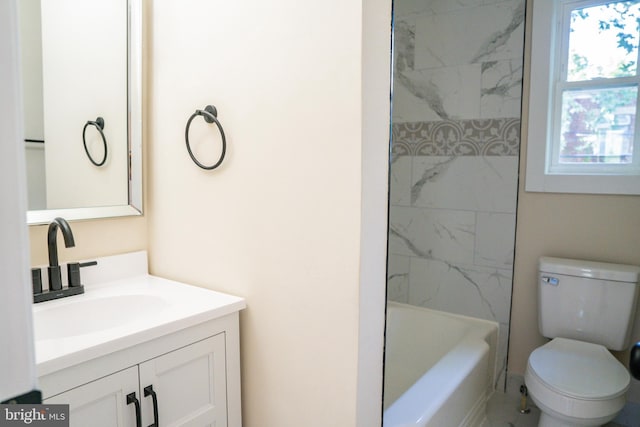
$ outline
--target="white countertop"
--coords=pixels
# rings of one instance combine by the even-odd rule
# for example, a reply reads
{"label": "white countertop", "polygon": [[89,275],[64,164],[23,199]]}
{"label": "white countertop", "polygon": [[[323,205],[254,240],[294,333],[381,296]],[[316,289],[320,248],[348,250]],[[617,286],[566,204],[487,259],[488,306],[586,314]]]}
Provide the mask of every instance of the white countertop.
{"label": "white countertop", "polygon": [[147,341],[245,309],[246,304],[243,298],[213,291],[145,274],[86,286],[84,294],[41,303],[33,305],[36,361],[37,371],[40,376]]}

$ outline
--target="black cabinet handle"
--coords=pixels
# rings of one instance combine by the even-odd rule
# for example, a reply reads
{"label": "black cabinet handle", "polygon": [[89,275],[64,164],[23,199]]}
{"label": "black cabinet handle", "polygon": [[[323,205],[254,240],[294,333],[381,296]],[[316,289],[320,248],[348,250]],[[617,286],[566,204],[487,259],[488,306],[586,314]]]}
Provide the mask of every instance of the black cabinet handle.
{"label": "black cabinet handle", "polygon": [[159,427],[158,418],[158,406],[156,393],[155,393],[151,384],[143,389],[144,393],[144,397],[148,397],[150,394],[152,397],[153,401],[154,423],[148,426],[149,427]]}
{"label": "black cabinet handle", "polygon": [[135,407],[136,415],[136,427],[142,427],[140,403],[136,397],[136,393],[134,392],[135,393],[131,393],[126,396],[126,401],[127,405],[134,403]]}

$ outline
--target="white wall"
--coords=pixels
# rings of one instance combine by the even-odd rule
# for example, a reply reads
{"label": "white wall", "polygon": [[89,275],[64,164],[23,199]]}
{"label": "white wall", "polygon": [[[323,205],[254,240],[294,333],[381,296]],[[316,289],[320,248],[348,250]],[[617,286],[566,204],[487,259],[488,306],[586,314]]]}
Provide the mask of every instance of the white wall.
{"label": "white wall", "polygon": [[20,88],[16,5],[16,1],[1,1],[0,6],[0,197],[2,201],[0,212],[0,272],[3,293],[0,303],[0,402],[35,389],[36,385],[35,360],[33,352],[33,337],[31,319],[29,266],[26,218],[26,190],[22,120],[22,100]]}
{"label": "white wall", "polygon": [[[18,15],[20,46],[23,107],[24,137],[31,140],[44,140],[42,77],[42,38],[40,12],[40,0],[23,0],[18,3]],[[28,206],[28,210],[46,209],[46,186],[44,148],[44,143],[25,142],[26,154]]]}
{"label": "white wall", "polygon": [[[45,149],[47,184],[47,207],[54,208],[123,205],[128,204],[127,179],[128,154],[127,143],[127,31],[127,0],[104,2],[97,0],[59,0],[55,2],[42,1],[43,78]],[[105,122],[104,131],[108,147],[107,161],[101,168],[91,164],[83,149],[82,130],[87,121],[95,121],[98,116],[103,117]],[[101,160],[104,152],[101,138],[95,127],[90,126],[86,132],[88,146],[97,161]]]}
{"label": "white wall", "polygon": [[43,143],[25,142],[25,151],[27,182],[28,210],[35,210],[46,209],[46,185],[45,162],[45,148]]}
{"label": "white wall", "polygon": [[43,114],[42,59],[42,39],[40,6],[41,0],[20,0],[18,6],[21,52],[21,73],[23,84],[24,128],[25,138],[32,139],[44,139]]}
{"label": "white wall", "polygon": [[384,325],[387,261],[386,257],[389,173],[389,141],[390,101],[390,68],[391,56],[390,23],[391,3],[387,0],[368,0],[363,8],[361,105],[362,151],[361,165],[362,189],[360,244],[359,323],[357,395],[356,418],[358,427],[369,427],[380,425],[380,409],[382,405],[382,349],[384,345]]}
{"label": "white wall", "polygon": [[[197,0],[180,1],[160,0],[153,2],[151,39],[150,188],[149,204],[150,266],[153,273],[244,296],[249,306],[241,315],[243,426],[252,427],[372,426],[379,424],[384,294],[386,163],[388,145],[390,5],[386,2],[302,2],[291,0],[232,2]],[[207,104],[215,104],[229,143],[226,162],[216,171],[201,171],[191,162],[184,146],[184,126],[190,115]],[[202,146],[217,143],[215,132],[198,119],[191,134],[194,146],[205,161],[216,151]]]}

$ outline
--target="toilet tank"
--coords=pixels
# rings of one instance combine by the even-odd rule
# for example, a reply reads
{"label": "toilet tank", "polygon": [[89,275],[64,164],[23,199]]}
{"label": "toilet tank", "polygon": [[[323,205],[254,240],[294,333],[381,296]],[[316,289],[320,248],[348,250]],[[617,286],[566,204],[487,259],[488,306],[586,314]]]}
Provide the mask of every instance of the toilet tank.
{"label": "toilet tank", "polygon": [[560,337],[600,344],[612,350],[622,350],[628,348],[631,331],[635,315],[638,296],[638,280],[640,276],[640,267],[625,265],[594,262],[559,258],[543,257],[539,259],[538,294],[539,329],[543,336],[550,338]]}

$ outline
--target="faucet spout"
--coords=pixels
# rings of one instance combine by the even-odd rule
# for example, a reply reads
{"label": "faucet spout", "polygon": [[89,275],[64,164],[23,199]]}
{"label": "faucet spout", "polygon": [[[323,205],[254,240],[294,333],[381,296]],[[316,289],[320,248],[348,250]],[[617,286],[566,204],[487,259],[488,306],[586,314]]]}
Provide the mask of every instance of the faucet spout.
{"label": "faucet spout", "polygon": [[65,247],[69,248],[75,246],[73,234],[67,221],[63,218],[57,217],[49,224],[48,233],[48,245],[49,267],[59,267],[57,247],[57,235],[58,227],[61,231],[65,242]]}
{"label": "faucet spout", "polygon": [[57,243],[57,232],[59,228],[63,235],[64,241],[67,248],[75,246],[73,234],[69,225],[65,219],[58,217],[53,220],[49,225],[48,232],[48,247],[49,265],[48,269],[49,279],[49,291],[58,291],[62,289],[62,283],[61,272],[58,260]]}

